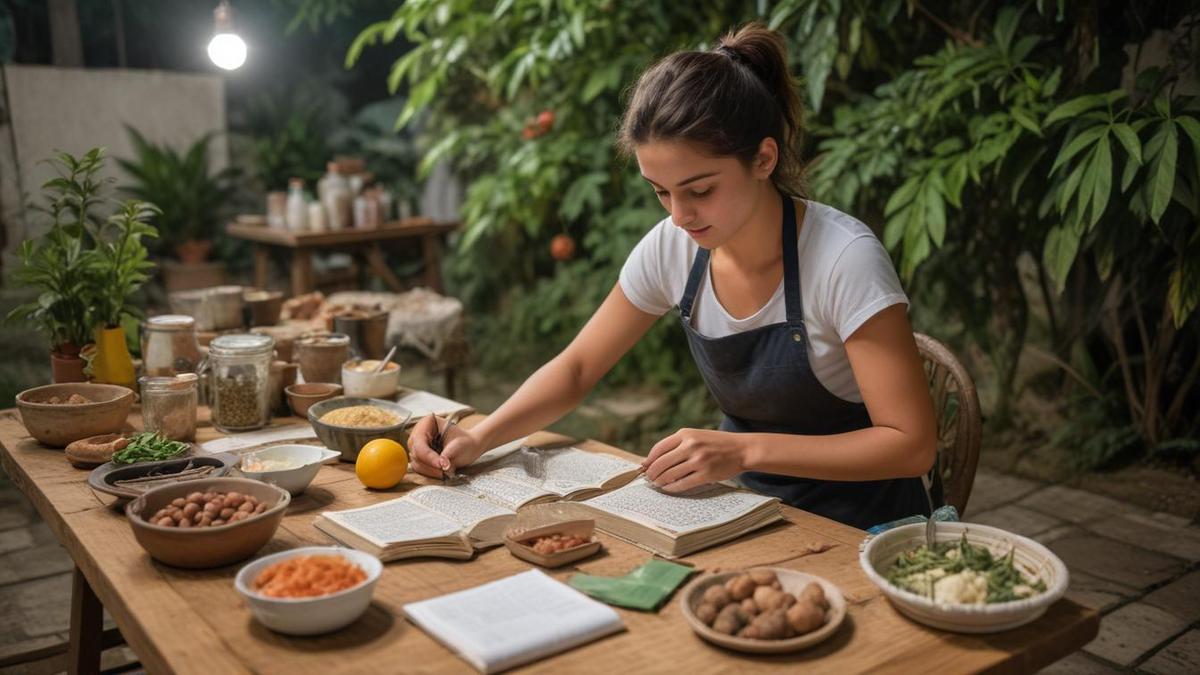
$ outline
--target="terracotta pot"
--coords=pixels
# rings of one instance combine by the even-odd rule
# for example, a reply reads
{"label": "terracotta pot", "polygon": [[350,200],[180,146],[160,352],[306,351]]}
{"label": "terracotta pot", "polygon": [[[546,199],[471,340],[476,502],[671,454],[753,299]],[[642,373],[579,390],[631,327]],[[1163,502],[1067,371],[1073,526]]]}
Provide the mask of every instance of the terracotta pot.
{"label": "terracotta pot", "polygon": [[84,373],[84,361],[77,355],[66,355],[55,352],[51,352],[52,379],[53,383],[87,382],[87,378]]}
{"label": "terracotta pot", "polygon": [[189,240],[176,245],[175,251],[182,263],[189,264],[196,264],[205,262],[210,254],[213,245],[210,240]]}

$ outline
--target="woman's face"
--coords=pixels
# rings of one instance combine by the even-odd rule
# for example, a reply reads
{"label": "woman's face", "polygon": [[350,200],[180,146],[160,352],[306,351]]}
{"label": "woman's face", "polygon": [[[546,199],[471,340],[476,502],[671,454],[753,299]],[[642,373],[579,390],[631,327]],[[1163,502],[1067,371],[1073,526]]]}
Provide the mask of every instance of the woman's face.
{"label": "woman's face", "polygon": [[636,146],[635,152],[642,175],[651,185],[676,226],[686,231],[701,247],[713,250],[729,240],[753,215],[768,191],[764,190],[775,163],[773,139],[766,139],[768,158],[761,151],[749,167],[739,159],[731,156],[719,157],[703,153],[694,145],[685,141],[650,141]]}

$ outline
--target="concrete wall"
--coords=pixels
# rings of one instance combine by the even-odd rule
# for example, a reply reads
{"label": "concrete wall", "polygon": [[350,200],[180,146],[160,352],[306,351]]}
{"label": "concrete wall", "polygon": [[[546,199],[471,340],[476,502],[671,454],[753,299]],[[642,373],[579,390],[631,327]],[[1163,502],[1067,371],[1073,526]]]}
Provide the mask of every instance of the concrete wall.
{"label": "concrete wall", "polygon": [[[54,173],[52,168],[42,161],[58,150],[78,155],[95,146],[106,146],[108,157],[130,158],[134,154],[124,125],[135,127],[150,140],[183,149],[208,131],[226,131],[224,82],[219,76],[125,69],[83,69],[22,65],[3,66],[3,115],[0,119],[0,216],[5,232],[4,251],[7,255],[29,230],[38,231],[38,217],[24,209],[30,198],[38,195],[41,184]],[[228,164],[227,140],[222,132],[209,145],[214,170]],[[108,163],[108,175],[120,178],[119,169],[111,158]],[[5,255],[4,270],[11,269],[11,258]]]}

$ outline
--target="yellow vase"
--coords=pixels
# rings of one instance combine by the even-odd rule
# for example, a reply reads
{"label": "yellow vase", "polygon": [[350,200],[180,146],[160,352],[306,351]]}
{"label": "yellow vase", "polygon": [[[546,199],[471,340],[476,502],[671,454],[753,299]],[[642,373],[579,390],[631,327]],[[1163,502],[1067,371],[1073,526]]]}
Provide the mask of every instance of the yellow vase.
{"label": "yellow vase", "polygon": [[95,356],[91,363],[92,382],[123,385],[132,389],[136,387],[136,375],[132,358],[127,347],[124,330],[118,326],[113,328],[98,328],[95,333]]}

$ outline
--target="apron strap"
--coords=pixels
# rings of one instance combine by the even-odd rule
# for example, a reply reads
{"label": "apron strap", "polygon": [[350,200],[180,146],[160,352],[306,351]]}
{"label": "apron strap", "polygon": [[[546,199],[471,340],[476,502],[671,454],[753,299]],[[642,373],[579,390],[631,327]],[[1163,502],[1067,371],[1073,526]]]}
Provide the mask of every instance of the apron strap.
{"label": "apron strap", "polygon": [[793,330],[793,335],[804,335],[803,307],[799,272],[796,215],[793,199],[787,195],[782,195],[783,207],[782,237],[784,272],[784,289],[787,323]]}
{"label": "apron strap", "polygon": [[683,296],[679,303],[679,308],[684,321],[690,323],[692,307],[701,282],[707,270],[710,254],[708,249],[700,247],[693,262]]}
{"label": "apron strap", "polygon": [[[795,207],[792,198],[786,195],[781,195],[783,204],[782,233],[784,273],[784,289],[787,323],[793,330],[793,335],[798,337],[797,341],[804,340],[804,325],[799,272],[797,235]],[[683,295],[678,305],[683,319],[689,323],[696,295],[704,276],[708,269],[710,250],[700,247],[697,251]]]}

